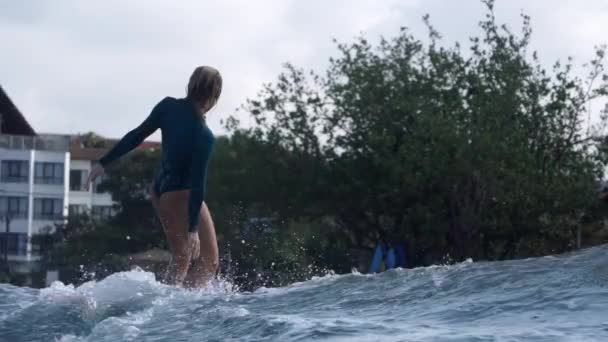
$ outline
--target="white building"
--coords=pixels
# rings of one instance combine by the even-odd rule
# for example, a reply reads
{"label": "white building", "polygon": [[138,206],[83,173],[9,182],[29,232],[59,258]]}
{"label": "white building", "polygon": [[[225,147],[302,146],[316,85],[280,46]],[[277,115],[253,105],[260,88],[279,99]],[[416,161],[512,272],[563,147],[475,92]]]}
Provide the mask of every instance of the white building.
{"label": "white building", "polygon": [[98,179],[94,185],[89,190],[85,190],[85,184],[91,169],[95,164],[107,151],[107,149],[97,148],[85,148],[80,145],[79,137],[75,137],[70,148],[71,156],[69,178],[70,179],[69,186],[69,214],[80,214],[86,212],[90,212],[94,217],[101,218],[106,218],[112,216],[114,203],[109,193],[103,193],[99,191],[98,186],[103,179]]}
{"label": "white building", "polygon": [[8,267],[12,272],[25,273],[36,269],[40,256],[32,239],[36,234],[51,233],[66,223],[70,213],[88,212],[101,219],[111,215],[112,202],[110,194],[98,192],[99,180],[90,191],[84,191],[84,184],[93,163],[105,153],[107,149],[87,149],[79,145],[80,137],[73,137],[66,135],[37,134],[0,86],[0,267]]}
{"label": "white building", "polygon": [[0,216],[2,220],[2,226],[0,238],[0,254],[10,262],[12,268],[22,272],[31,267],[31,262],[39,259],[36,251],[32,249],[32,236],[44,232],[52,232],[56,226],[64,223],[68,213],[66,204],[70,202],[68,189],[70,157],[69,149],[70,137],[58,135],[41,135],[33,136],[0,134]]}
{"label": "white building", "polygon": [[[37,234],[52,232],[66,223],[69,215],[87,212],[97,219],[106,219],[113,214],[113,202],[110,193],[101,193],[97,186],[104,180],[99,178],[91,189],[85,190],[85,184],[92,167],[108,150],[107,148],[91,148],[85,147],[80,136],[37,134],[0,86],[0,267],[8,266],[12,272],[29,272],[35,268],[40,257],[31,238]],[[137,148],[149,150],[160,148],[160,144],[155,142],[145,142]],[[103,140],[106,146],[112,146],[117,140]]]}
{"label": "white building", "polygon": [[[105,179],[102,177],[97,179],[95,184],[89,190],[85,190],[85,184],[91,169],[96,164],[98,160],[108,152],[110,148],[96,148],[84,147],[81,136],[74,136],[71,143],[70,150],[71,161],[70,159],[69,188],[70,192],[69,197],[69,214],[79,214],[88,211],[93,217],[102,219],[110,217],[114,214],[114,203],[110,194],[99,191],[98,185]],[[161,145],[157,142],[144,142],[136,149],[143,150],[153,150],[160,149]],[[112,146],[118,141],[111,139],[103,139],[106,146]]]}

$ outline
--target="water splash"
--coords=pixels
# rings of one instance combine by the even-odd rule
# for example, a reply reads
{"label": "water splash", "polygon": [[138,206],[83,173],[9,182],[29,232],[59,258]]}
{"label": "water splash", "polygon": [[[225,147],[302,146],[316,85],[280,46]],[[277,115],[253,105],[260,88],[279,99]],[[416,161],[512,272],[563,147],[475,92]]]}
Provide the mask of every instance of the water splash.
{"label": "water splash", "polygon": [[156,281],[153,274],[139,270],[117,273],[97,282],[91,281],[77,287],[56,282],[42,291],[0,284],[0,341],[90,341],[288,341],[292,340],[373,341],[608,341],[608,247],[600,247],[568,255],[504,262],[466,262],[454,265],[389,271],[379,275],[367,275],[356,272],[345,275],[330,274],[281,288],[261,288],[253,292],[238,292],[233,285],[224,280],[216,281],[206,289],[193,291],[166,286]]}

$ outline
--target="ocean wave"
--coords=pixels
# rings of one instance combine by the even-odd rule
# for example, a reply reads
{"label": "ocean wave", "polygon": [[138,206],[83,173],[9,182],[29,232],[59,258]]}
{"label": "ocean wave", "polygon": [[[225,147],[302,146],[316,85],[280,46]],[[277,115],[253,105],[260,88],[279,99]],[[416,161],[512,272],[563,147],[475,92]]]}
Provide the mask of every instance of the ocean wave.
{"label": "ocean wave", "polygon": [[138,269],[114,274],[100,281],[91,281],[77,287],[56,282],[47,288],[39,290],[0,284],[0,340],[13,342],[28,341],[113,341],[306,341],[310,340],[359,341],[608,341],[608,248],[604,246],[559,256],[500,262],[474,262],[470,260],[459,264],[394,270],[374,275],[356,273],[342,275],[330,274],[281,288],[261,288],[253,292],[239,292],[230,282],[219,280],[202,290],[187,290],[164,285],[156,281],[153,274]]}

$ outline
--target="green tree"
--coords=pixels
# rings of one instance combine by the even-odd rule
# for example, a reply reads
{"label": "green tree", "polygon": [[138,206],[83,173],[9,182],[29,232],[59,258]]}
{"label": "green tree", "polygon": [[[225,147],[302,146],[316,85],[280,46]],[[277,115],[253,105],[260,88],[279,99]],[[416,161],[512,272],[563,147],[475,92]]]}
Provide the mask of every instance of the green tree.
{"label": "green tree", "polygon": [[52,235],[39,238],[39,242],[54,241],[52,249],[44,248],[47,250],[45,259],[49,267],[59,269],[62,281],[77,283],[92,277],[100,278],[117,271],[126,269],[127,264],[124,256],[157,247],[166,248],[166,243],[162,229],[149,200],[148,191],[153,179],[154,171],[160,156],[158,151],[135,151],[113,164],[107,171],[107,177],[100,185],[100,190],[110,192],[116,204],[114,216],[108,219],[95,218],[88,213],[81,215],[70,216],[66,225],[61,227]]}
{"label": "green tree", "polygon": [[82,134],[79,137],[83,148],[106,148],[108,147],[108,143],[106,139],[101,136],[100,136],[93,132],[89,132]]}
{"label": "green tree", "polygon": [[589,66],[589,78],[581,79],[573,74],[570,58],[566,64],[557,63],[551,72],[540,66],[536,52],[529,53],[531,30],[529,18],[523,15],[522,33],[516,34],[495,22],[492,1],[483,1],[488,9],[487,17],[480,22],[481,37],[473,37],[467,54],[458,46],[441,47],[440,35],[424,17],[429,29],[429,44],[414,38],[405,27],[397,37],[382,40],[376,47],[363,37],[350,44],[338,44],[339,56],[332,59],[324,77],[310,74],[288,64],[276,83],[266,85],[257,98],[248,102],[246,109],[254,119],[254,127],[242,128],[229,121],[233,133],[250,137],[296,157],[284,168],[296,170],[297,161],[312,160],[310,173],[288,174],[291,179],[305,177],[307,182],[289,184],[290,193],[317,196],[299,198],[300,213],[309,210],[312,216],[330,218],[350,248],[369,248],[379,241],[408,241],[416,250],[415,263],[437,262],[447,253],[458,260],[467,257],[491,259],[542,254],[567,250],[572,246],[575,231],[581,220],[596,204],[595,190],[605,165],[605,154],[598,147],[601,129],[587,129],[588,104],[592,101],[606,101],[607,87],[604,66],[605,48],[599,48]]}

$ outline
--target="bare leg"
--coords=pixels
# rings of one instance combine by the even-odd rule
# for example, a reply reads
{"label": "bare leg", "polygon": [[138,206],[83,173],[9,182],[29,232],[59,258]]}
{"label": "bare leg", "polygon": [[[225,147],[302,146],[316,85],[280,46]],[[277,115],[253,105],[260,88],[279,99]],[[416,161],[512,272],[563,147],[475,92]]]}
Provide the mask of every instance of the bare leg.
{"label": "bare leg", "polygon": [[[151,184],[149,191],[151,203],[158,218],[162,227],[166,237],[167,237],[167,230],[160,214],[160,200],[157,194],[154,189],[154,184]],[[169,270],[172,266],[174,260],[170,260],[170,261],[161,280],[164,283],[168,283],[169,275]]]}
{"label": "bare leg", "polygon": [[152,202],[157,212],[164,230],[172,255],[172,259],[169,265],[164,281],[170,284],[177,285],[181,285],[186,277],[190,263],[191,257],[187,242],[187,228],[188,222],[187,205],[189,197],[189,191],[177,191],[165,193],[159,198],[152,195]]}
{"label": "bare leg", "polygon": [[194,262],[188,273],[185,281],[185,285],[191,287],[203,287],[208,281],[212,279],[218,270],[219,262],[219,255],[215,230],[214,224],[210,213],[206,203],[203,202],[201,209],[201,221],[199,229],[200,251],[200,257],[194,260]]}

